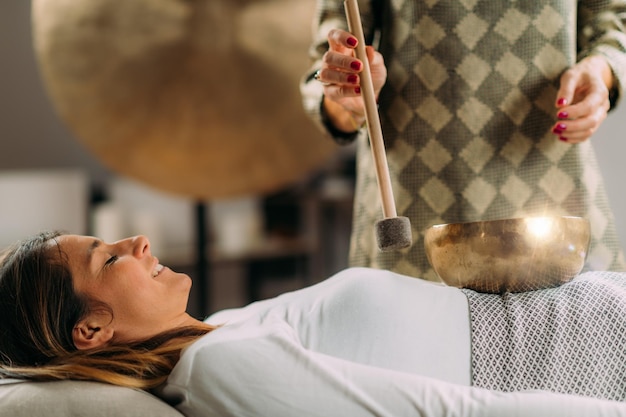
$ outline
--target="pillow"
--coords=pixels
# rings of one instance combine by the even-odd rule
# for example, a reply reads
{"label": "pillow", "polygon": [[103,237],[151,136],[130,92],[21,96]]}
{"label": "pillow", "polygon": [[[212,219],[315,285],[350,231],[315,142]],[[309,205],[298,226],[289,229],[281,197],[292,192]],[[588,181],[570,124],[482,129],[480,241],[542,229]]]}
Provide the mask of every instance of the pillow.
{"label": "pillow", "polygon": [[95,382],[79,381],[31,382],[15,380],[0,380],[0,417],[131,417],[184,417],[181,413],[166,403],[154,396],[144,391]]}

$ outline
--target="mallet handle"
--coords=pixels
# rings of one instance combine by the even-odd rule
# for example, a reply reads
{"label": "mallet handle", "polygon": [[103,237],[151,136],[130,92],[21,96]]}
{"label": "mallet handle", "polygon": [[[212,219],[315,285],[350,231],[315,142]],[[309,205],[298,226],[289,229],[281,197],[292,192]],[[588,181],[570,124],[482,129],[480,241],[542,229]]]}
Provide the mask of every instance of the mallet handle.
{"label": "mallet handle", "polygon": [[397,215],[386,156],[382,132],[375,96],[369,63],[366,52],[366,48],[357,0],[344,0],[344,6],[347,17],[348,26],[351,33],[357,38],[358,42],[356,49],[356,57],[362,61],[364,67],[360,75],[360,83],[362,96],[364,100],[366,121],[370,140],[370,144],[375,165],[378,184],[382,202],[383,216],[386,218],[397,217]]}

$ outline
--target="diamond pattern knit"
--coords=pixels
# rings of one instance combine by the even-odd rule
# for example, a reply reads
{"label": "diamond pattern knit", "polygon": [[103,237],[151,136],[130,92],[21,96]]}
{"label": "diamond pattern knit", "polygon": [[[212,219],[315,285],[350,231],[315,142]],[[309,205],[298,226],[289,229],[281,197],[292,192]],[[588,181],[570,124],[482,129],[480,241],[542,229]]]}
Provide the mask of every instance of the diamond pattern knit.
{"label": "diamond pattern knit", "polygon": [[[561,143],[551,131],[556,111],[554,105],[559,78],[564,70],[589,53],[603,54],[613,67],[619,86],[611,93],[617,98],[626,79],[626,35],[614,29],[620,25],[617,12],[626,9],[624,1],[575,1],[391,0],[386,2],[359,1],[366,38],[375,39],[388,67],[388,79],[379,99],[380,113],[398,215],[410,217],[414,242],[411,248],[398,252],[378,252],[373,225],[382,215],[374,167],[365,131],[358,134],[357,159],[358,170],[350,264],[386,269],[438,281],[424,254],[423,237],[424,230],[432,224],[507,218],[546,214],[582,216],[591,220],[592,238],[586,269],[601,270],[624,270],[625,266],[602,178],[592,145],[593,139],[577,145]],[[311,54],[317,61],[312,68],[319,67],[319,60],[326,49],[326,33],[333,27],[346,28],[343,1],[318,0],[318,31]],[[305,109],[318,121],[322,87],[308,76],[304,78],[302,87]],[[579,43],[576,39],[577,20],[583,26]]]}
{"label": "diamond pattern knit", "polygon": [[610,272],[588,272],[560,287],[524,293],[483,294],[463,289],[469,301],[472,333],[472,378],[474,386],[501,391],[544,390],[626,402],[626,275]]}

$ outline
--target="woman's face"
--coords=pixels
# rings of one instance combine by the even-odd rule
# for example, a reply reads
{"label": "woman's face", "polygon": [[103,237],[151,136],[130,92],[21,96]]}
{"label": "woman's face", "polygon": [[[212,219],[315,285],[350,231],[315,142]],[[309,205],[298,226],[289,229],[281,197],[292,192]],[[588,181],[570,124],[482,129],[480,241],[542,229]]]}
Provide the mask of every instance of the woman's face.
{"label": "woman's face", "polygon": [[191,319],[186,310],[192,280],[185,274],[175,272],[159,264],[158,259],[151,254],[149,240],[143,236],[132,237],[109,244],[93,237],[73,235],[63,235],[55,238],[61,250],[68,256],[75,291],[107,304],[113,313],[112,322],[115,330],[114,341],[128,341],[146,338],[166,330],[183,325]]}

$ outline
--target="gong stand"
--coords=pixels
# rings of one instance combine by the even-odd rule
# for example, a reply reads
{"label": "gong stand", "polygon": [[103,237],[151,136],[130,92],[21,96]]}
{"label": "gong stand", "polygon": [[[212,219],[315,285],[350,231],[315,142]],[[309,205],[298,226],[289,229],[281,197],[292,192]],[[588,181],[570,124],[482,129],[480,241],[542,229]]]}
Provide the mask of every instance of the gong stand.
{"label": "gong stand", "polygon": [[[197,279],[196,283],[197,287],[197,309],[202,314],[208,314],[211,312],[210,293],[209,291],[210,287],[208,267],[208,258],[207,253],[208,249],[207,238],[209,234],[208,227],[208,222],[206,221],[207,207],[205,201],[196,201],[195,206],[196,234],[196,275]],[[198,318],[203,320],[203,317]]]}

